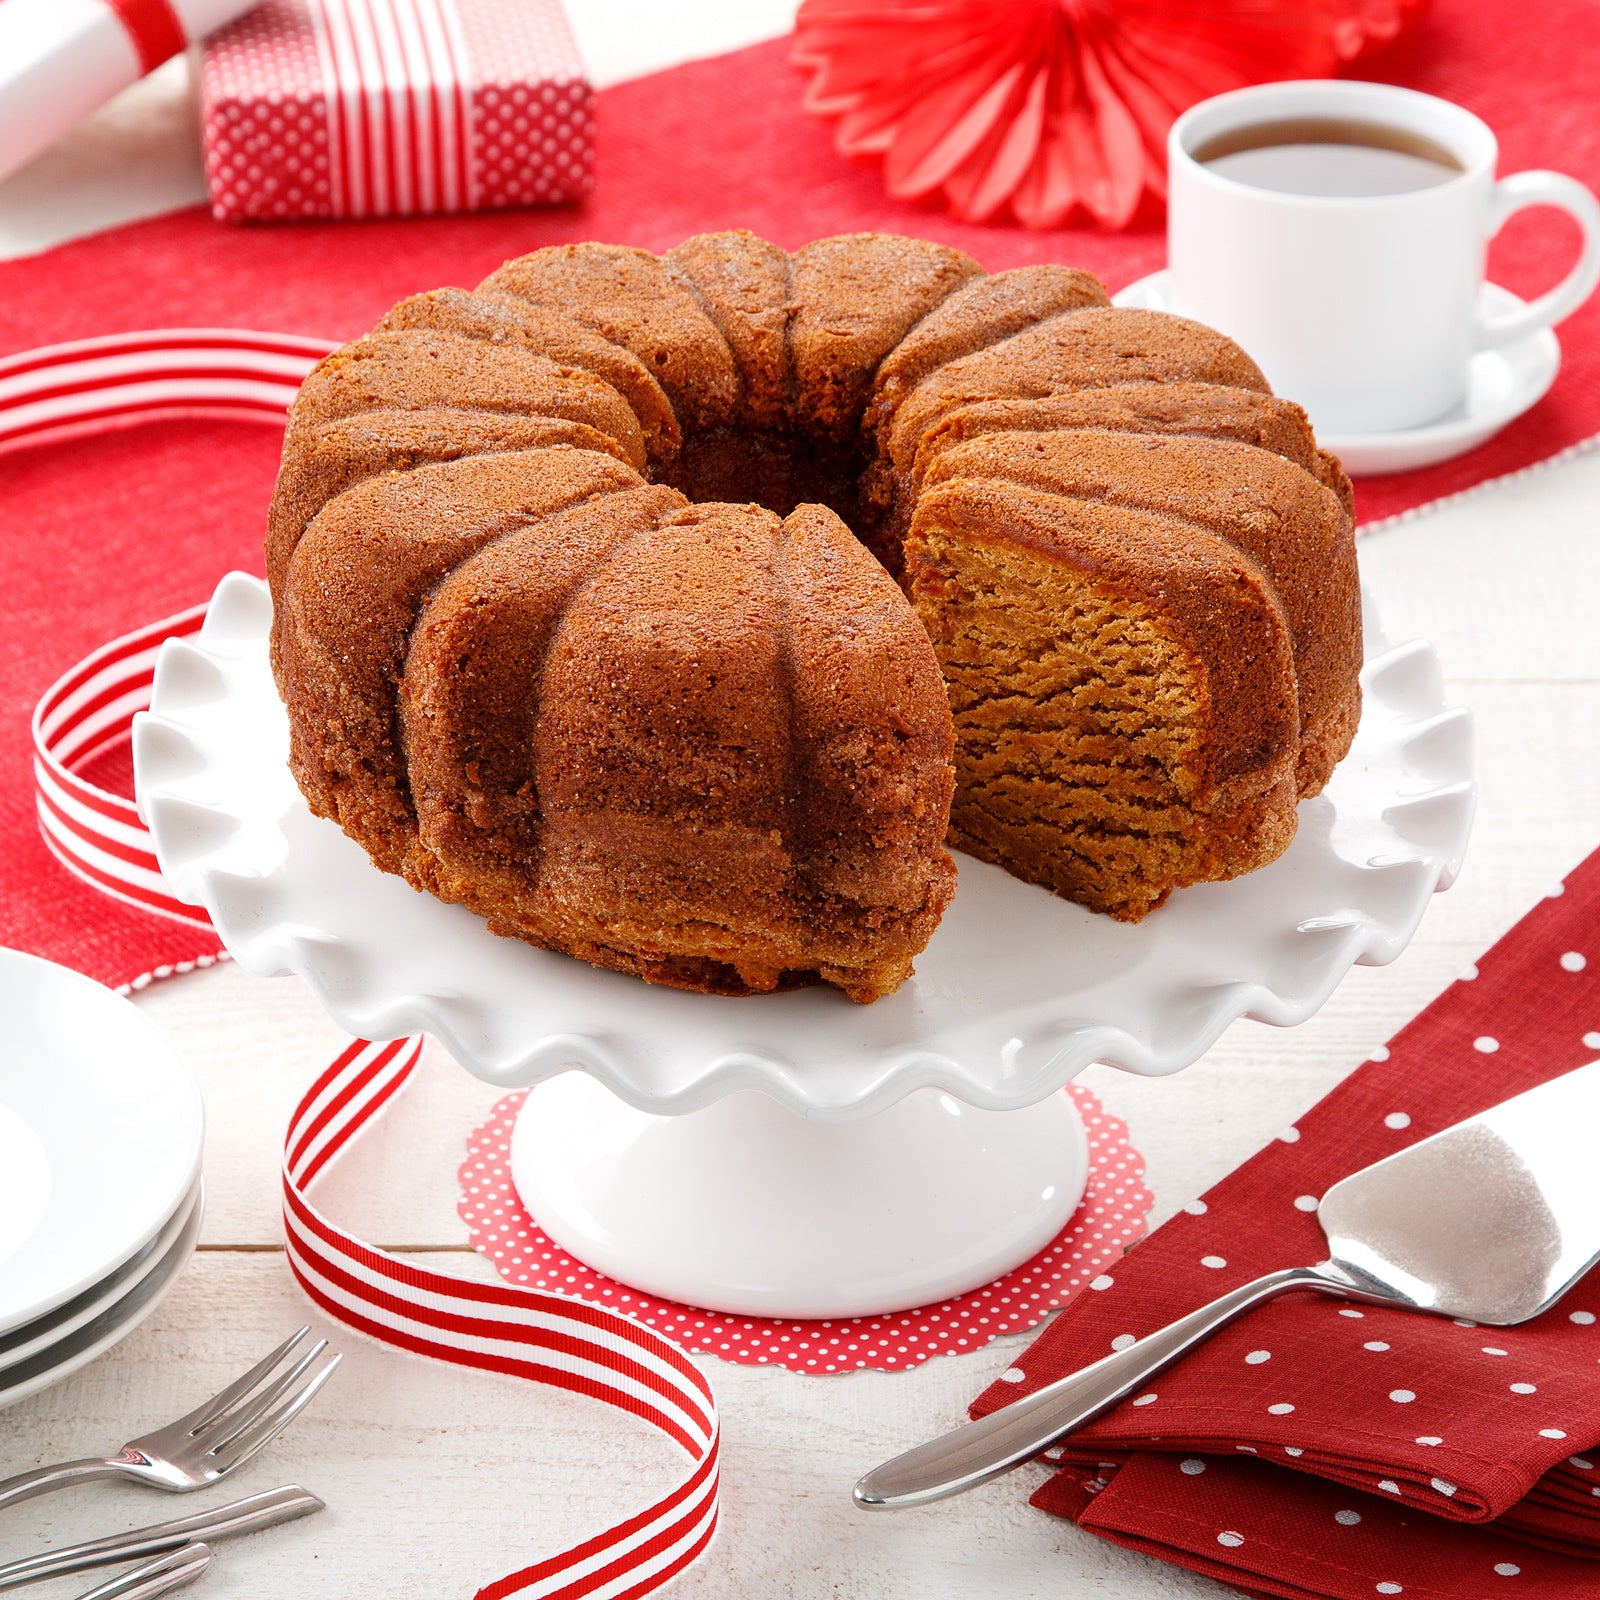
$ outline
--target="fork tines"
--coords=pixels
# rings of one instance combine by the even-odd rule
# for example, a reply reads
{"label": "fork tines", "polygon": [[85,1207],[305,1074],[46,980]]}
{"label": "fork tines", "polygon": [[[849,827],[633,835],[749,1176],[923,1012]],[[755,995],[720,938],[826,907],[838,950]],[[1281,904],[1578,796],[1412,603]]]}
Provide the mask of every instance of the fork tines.
{"label": "fork tines", "polygon": [[208,1401],[163,1431],[179,1433],[204,1445],[216,1471],[224,1473],[269,1443],[309,1404],[343,1359],[338,1353],[321,1362],[328,1341],[319,1338],[283,1371],[277,1371],[300,1347],[311,1331],[304,1325],[267,1356]]}

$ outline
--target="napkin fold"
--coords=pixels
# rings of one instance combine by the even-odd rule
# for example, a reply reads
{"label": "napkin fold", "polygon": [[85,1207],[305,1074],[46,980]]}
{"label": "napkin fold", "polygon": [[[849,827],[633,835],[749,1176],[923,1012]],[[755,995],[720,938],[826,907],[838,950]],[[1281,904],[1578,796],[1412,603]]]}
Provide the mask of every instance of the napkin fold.
{"label": "napkin fold", "polygon": [[[1136,1454],[1108,1487],[1075,1514],[1051,1482],[1033,1503],[1076,1519],[1080,1526],[1116,1543],[1205,1574],[1246,1593],[1295,1600],[1323,1600],[1330,1596],[1399,1596],[1412,1600],[1574,1600],[1600,1593],[1600,1572],[1592,1562],[1519,1544],[1496,1531],[1498,1525],[1442,1525],[1383,1496],[1360,1493],[1305,1475],[1286,1490],[1279,1468],[1247,1457],[1195,1458],[1153,1454]],[[1284,1514],[1292,1494],[1292,1515]]]}
{"label": "napkin fold", "polygon": [[[1264,1595],[1359,1597],[1388,1594],[1468,1596],[1515,1593],[1600,1596],[1600,1276],[1593,1276],[1534,1322],[1503,1329],[1299,1293],[1260,1306],[1050,1454],[1058,1469],[1033,1502],[1103,1536]],[[1342,1176],[1600,1055],[1600,852],[1595,853],[1398,1036],[1265,1149],[1161,1228],[1091,1287],[972,1407],[982,1415],[1143,1335],[1261,1273],[1325,1258],[1316,1198]]]}

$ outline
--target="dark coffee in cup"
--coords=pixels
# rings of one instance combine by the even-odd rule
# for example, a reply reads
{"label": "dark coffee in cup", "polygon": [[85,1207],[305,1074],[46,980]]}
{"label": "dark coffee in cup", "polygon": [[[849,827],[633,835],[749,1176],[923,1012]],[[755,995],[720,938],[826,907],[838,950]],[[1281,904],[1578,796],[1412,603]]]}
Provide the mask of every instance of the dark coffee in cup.
{"label": "dark coffee in cup", "polygon": [[1215,136],[1193,151],[1193,159],[1220,176],[1261,189],[1322,197],[1371,197],[1412,192],[1440,185],[1460,176],[1465,169],[1451,150],[1425,136],[1402,128],[1348,119],[1304,117],[1261,122]]}

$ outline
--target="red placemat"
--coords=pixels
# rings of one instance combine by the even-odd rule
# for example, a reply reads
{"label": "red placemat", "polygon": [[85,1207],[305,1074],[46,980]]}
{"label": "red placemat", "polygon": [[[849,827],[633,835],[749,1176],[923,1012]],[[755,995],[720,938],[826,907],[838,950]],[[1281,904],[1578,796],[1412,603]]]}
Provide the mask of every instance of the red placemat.
{"label": "red placemat", "polygon": [[1075,1083],[1069,1091],[1084,1122],[1090,1150],[1090,1173],[1084,1198],[1060,1234],[1032,1259],[989,1285],[938,1304],[888,1316],[805,1320],[755,1318],[712,1312],[649,1296],[606,1277],[554,1244],[522,1205],[511,1176],[509,1154],[512,1130],[527,1091],[506,1095],[471,1136],[459,1174],[462,1190],[458,1209],[474,1245],[510,1283],[571,1295],[624,1312],[684,1345],[742,1364],[779,1365],[814,1376],[860,1369],[898,1370],[915,1367],[935,1355],[974,1352],[998,1336],[1032,1327],[1087,1286],[1111,1282],[1103,1275],[1144,1232],[1153,1198],[1143,1183],[1143,1160],[1128,1141],[1125,1124],[1106,1112],[1091,1091]]}
{"label": "red placemat", "polygon": [[[34,258],[0,263],[0,352],[123,329],[212,323],[347,338],[370,326],[391,303],[425,285],[474,282],[506,256],[550,243],[593,236],[661,249],[700,229],[747,225],[791,246],[825,233],[877,228],[927,234],[966,248],[992,269],[1050,258],[1081,262],[1117,287],[1160,266],[1163,252],[1157,231],[1116,234],[968,226],[885,197],[877,174],[837,156],[828,127],[800,110],[802,84],[781,41],[604,90],[598,97],[599,161],[596,197],[584,208],[393,222],[240,228],[215,224],[198,208],[81,240]],[[39,842],[28,795],[26,717],[56,673],[103,640],[202,599],[230,566],[260,571],[259,545],[279,446],[275,429],[195,420],[14,452],[0,459],[8,537],[0,545],[6,624],[0,645],[0,841],[11,877],[0,919],[0,942],[38,951],[114,983],[216,947],[108,902],[67,878]],[[1591,64],[1600,57],[1600,7],[1578,0],[1531,8],[1500,0],[1440,0],[1409,37],[1365,65],[1368,74],[1451,96],[1484,115],[1502,136],[1504,169],[1554,165],[1600,187],[1600,119],[1592,115]],[[1600,304],[1592,304],[1562,327],[1566,367],[1551,396],[1486,446],[1453,464],[1360,486],[1362,516],[1382,517],[1545,458],[1600,430]],[[1491,257],[1496,279],[1525,294],[1555,279],[1573,248],[1558,224],[1538,216],[1516,220]]]}
{"label": "red placemat", "polygon": [[[1086,229],[1043,231],[962,224],[940,212],[888,199],[872,166],[851,164],[833,150],[829,126],[800,109],[804,83],[781,40],[607,89],[597,97],[598,160],[595,196],[582,207],[405,221],[233,228],[216,225],[198,208],[73,243],[30,260],[0,263],[0,353],[70,337],[174,324],[266,327],[278,331],[353,338],[405,294],[439,283],[473,283],[505,257],[548,244],[593,237],[661,250],[698,231],[744,225],[789,247],[831,233],[873,228],[926,235],[966,249],[992,270],[1047,259],[1085,265],[1115,289],[1163,265],[1164,245],[1158,227],[1113,234]],[[1438,0],[1410,33],[1363,64],[1360,74],[1453,98],[1484,117],[1501,137],[1501,171],[1553,166],[1600,189],[1600,119],[1592,114],[1592,64],[1600,58],[1600,9],[1589,0],[1553,0],[1534,9],[1502,0]],[[1361,487],[1361,517],[1371,521],[1528,464],[1600,431],[1600,302],[1593,302],[1561,328],[1566,366],[1551,397],[1473,455],[1423,472],[1367,481]],[[1491,253],[1491,276],[1525,296],[1552,284],[1575,253],[1575,229],[1547,212],[1514,219]]]}

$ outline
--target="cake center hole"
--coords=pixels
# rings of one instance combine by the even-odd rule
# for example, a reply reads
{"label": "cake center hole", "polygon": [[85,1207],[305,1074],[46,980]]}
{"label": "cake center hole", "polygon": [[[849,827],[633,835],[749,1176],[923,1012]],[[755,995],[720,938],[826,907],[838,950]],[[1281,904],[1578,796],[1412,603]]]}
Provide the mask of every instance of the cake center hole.
{"label": "cake center hole", "polygon": [[857,481],[862,466],[858,450],[821,443],[791,433],[742,431],[730,428],[713,428],[686,436],[672,477],[673,485],[695,502],[756,503],[783,517],[802,504],[822,504],[836,513],[859,535]]}

